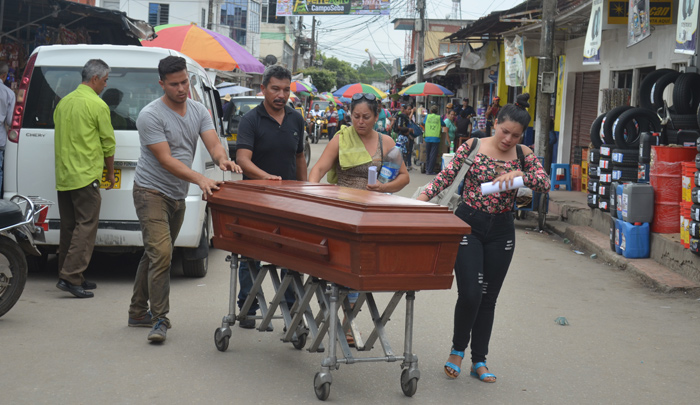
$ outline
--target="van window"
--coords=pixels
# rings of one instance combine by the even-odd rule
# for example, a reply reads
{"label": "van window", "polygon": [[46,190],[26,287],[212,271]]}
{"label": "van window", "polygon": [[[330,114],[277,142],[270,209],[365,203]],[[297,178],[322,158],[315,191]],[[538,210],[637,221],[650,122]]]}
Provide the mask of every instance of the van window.
{"label": "van window", "polygon": [[[163,91],[158,82],[159,79],[157,69],[136,69],[112,68],[108,81],[107,86],[101,96],[110,108],[113,128],[119,130],[136,130],[135,121],[142,108],[152,101],[163,95]],[[81,82],[81,67],[35,67],[29,88],[23,123],[24,128],[54,129],[53,114],[54,110],[59,101],[69,93],[76,89]]]}

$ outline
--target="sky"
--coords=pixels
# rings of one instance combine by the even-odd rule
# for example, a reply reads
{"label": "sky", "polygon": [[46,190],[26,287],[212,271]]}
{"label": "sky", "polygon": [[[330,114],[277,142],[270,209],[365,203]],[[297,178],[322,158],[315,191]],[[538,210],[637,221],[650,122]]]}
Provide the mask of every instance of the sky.
{"label": "sky", "polygon": [[[415,0],[391,0],[391,16],[351,16],[317,17],[319,34],[319,40],[318,49],[325,54],[358,65],[369,58],[365,49],[369,49],[373,56],[381,61],[390,63],[395,59],[404,57],[406,31],[393,29],[392,19],[407,17],[410,1],[415,4]],[[461,19],[471,19],[475,20],[494,11],[509,9],[522,2],[522,0],[497,0],[471,1],[461,0]],[[433,19],[444,19],[451,14],[453,2],[449,0],[426,0],[426,18]],[[311,26],[311,16],[304,16],[304,24],[309,30]]]}

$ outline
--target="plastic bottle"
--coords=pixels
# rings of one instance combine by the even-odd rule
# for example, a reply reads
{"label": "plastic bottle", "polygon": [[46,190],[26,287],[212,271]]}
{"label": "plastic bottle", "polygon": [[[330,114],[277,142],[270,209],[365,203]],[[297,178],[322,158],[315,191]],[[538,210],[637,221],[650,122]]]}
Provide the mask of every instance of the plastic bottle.
{"label": "plastic bottle", "polygon": [[390,150],[385,159],[382,163],[382,167],[379,173],[378,177],[378,181],[382,183],[387,183],[391,181],[397,177],[403,161],[402,151],[399,143]]}
{"label": "plastic bottle", "polygon": [[374,166],[370,166],[368,169],[368,184],[371,185],[376,184],[377,178],[377,168]]}

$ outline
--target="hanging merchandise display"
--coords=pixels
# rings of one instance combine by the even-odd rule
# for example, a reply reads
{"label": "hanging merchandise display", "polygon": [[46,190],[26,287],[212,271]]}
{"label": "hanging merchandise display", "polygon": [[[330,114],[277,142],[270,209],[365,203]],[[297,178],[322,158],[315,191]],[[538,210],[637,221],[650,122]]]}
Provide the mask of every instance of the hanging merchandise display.
{"label": "hanging merchandise display", "polygon": [[628,20],[628,42],[627,46],[629,47],[638,43],[648,37],[651,33],[649,10],[650,8],[649,0],[630,0]]}
{"label": "hanging merchandise display", "polygon": [[505,80],[507,86],[516,87],[526,87],[526,71],[524,47],[522,38],[520,36],[516,35],[513,41],[504,40],[505,48],[505,67],[506,73]]}
{"label": "hanging merchandise display", "polygon": [[675,53],[687,54],[691,55],[695,54],[697,39],[698,13],[698,1],[694,0],[682,0],[679,5],[678,17],[677,21],[676,38]]}
{"label": "hanging merchandise display", "polygon": [[583,64],[600,64],[600,49],[602,41],[602,20],[604,0],[593,0],[592,8],[588,26],[583,54]]}

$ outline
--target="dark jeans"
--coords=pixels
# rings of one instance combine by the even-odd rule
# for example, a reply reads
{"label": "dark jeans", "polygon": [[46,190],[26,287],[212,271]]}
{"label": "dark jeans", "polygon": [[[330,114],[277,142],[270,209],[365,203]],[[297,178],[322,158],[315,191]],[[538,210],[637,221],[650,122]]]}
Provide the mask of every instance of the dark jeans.
{"label": "dark jeans", "polygon": [[440,142],[426,142],[426,153],[427,157],[426,172],[429,173],[434,173],[435,168],[435,164],[439,149]]}
{"label": "dark jeans", "polygon": [[98,228],[101,199],[99,182],[95,181],[84,187],[78,189],[66,191],[58,191],[58,206],[60,218],[60,231],[58,257],[59,278],[73,285],[81,285],[84,280],[83,272],[87,269],[92,255]]}
{"label": "dark jeans", "polygon": [[[252,288],[254,280],[252,278],[249,269],[249,262],[247,257],[241,257],[239,265],[239,273],[238,273],[240,288],[238,295],[238,299],[237,303],[240,310],[242,307]],[[291,309],[295,302],[295,297],[291,285],[285,292],[285,299],[289,308]],[[248,315],[254,315],[259,308],[259,304],[256,298],[248,312]],[[252,261],[257,270],[260,270],[260,261]],[[282,279],[287,273],[287,269],[282,269],[281,274]]]}
{"label": "dark jeans", "polygon": [[337,131],[337,126],[328,126],[327,128],[328,132],[328,136],[329,142],[330,142]]}
{"label": "dark jeans", "polygon": [[458,291],[458,298],[455,308],[454,319],[453,348],[463,352],[469,344],[471,335],[471,358],[473,363],[485,362],[493,325],[496,302],[513,256],[515,245],[514,221],[512,212],[491,214],[471,208],[462,202],[454,214],[471,226],[471,234],[464,236],[459,248],[454,270]]}

